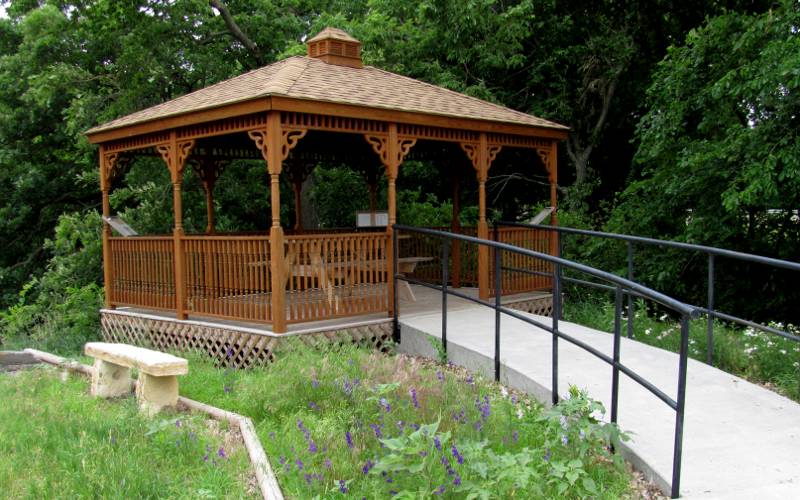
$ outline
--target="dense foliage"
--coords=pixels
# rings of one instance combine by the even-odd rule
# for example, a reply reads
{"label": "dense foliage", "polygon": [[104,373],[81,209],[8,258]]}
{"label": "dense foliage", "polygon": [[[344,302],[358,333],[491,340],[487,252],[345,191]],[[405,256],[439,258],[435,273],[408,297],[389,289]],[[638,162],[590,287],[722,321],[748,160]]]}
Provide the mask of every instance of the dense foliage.
{"label": "dense foliage", "polygon": [[[571,125],[570,138],[560,147],[560,203],[569,213],[562,220],[620,231],[709,243],[797,260],[798,226],[797,211],[798,6],[792,1],[720,0],[693,1],[419,0],[400,2],[384,0],[187,0],[179,2],[160,0],[5,0],[0,25],[0,290],[0,337],[38,336],[55,329],[62,338],[50,347],[67,350],[92,332],[101,276],[97,241],[99,197],[96,152],[82,134],[89,127],[305,50],[304,39],[329,24],[347,29],[363,42],[365,62]],[[171,196],[163,163],[143,158],[114,187],[111,206],[142,232],[170,232]],[[270,203],[263,164],[242,161],[228,167],[215,189],[219,230],[264,230]],[[548,196],[546,176],[535,160],[503,151],[491,172],[488,195],[494,218],[529,217]],[[452,212],[450,176],[429,163],[408,162],[398,179],[400,219],[407,224],[446,225]],[[789,315],[794,296],[786,275],[724,264],[720,303],[763,317]],[[362,176],[345,165],[320,165],[306,189],[313,222],[330,227],[352,224],[352,212],[370,204]],[[702,260],[641,253],[640,279],[691,301],[702,294],[701,281],[690,279]],[[187,231],[201,230],[205,226],[202,190],[192,171],[186,173],[184,210]],[[475,222],[476,184],[466,164],[462,170],[462,223]],[[612,270],[619,268],[618,251],[586,244],[576,255]],[[285,225],[293,223],[293,201],[288,183],[283,186],[281,214]],[[760,293],[757,300],[741,292],[742,284]],[[378,206],[385,202],[385,192],[377,192]],[[735,301],[736,296],[749,298],[746,305]]]}

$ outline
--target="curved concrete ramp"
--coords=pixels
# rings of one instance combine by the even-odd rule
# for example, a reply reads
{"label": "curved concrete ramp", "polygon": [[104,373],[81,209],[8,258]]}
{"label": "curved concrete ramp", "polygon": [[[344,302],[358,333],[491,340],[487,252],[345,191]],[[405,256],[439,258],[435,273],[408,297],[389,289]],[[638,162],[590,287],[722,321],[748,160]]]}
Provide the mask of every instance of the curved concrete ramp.
{"label": "curved concrete ramp", "polygon": [[[696,361],[689,359],[681,489],[683,498],[787,499],[800,497],[800,405],[751,383]],[[628,459],[668,494],[671,477],[675,413],[661,401],[622,373],[620,377],[619,423],[622,429],[634,433],[625,451]],[[551,334],[503,314],[501,344],[501,375],[504,383],[530,393],[543,402],[550,402],[551,372]],[[493,377],[494,310],[450,298],[452,307],[448,316],[448,350],[451,361]],[[559,345],[559,394],[566,394],[570,384],[587,389],[593,398],[601,401],[610,410],[612,367],[577,347],[561,339]],[[625,338],[621,345],[621,361],[675,399],[677,390],[678,355]],[[441,313],[420,312],[401,315],[402,351],[432,357],[436,356],[428,337],[441,337]],[[612,335],[561,321],[563,331],[611,355]],[[548,325],[551,318],[532,316]]]}

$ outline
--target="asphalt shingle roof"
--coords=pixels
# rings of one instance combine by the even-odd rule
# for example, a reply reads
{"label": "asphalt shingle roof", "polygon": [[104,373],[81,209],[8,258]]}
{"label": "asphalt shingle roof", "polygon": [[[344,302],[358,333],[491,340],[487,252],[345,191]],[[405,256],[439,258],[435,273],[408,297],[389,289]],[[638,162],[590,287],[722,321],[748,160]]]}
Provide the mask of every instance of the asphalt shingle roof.
{"label": "asphalt shingle roof", "polygon": [[417,80],[368,66],[357,68],[336,65],[305,56],[294,56],[171,100],[127,115],[90,129],[87,133],[94,133],[159,119],[270,96],[280,96],[305,100],[362,106],[381,109],[411,112],[565,130],[569,127]]}

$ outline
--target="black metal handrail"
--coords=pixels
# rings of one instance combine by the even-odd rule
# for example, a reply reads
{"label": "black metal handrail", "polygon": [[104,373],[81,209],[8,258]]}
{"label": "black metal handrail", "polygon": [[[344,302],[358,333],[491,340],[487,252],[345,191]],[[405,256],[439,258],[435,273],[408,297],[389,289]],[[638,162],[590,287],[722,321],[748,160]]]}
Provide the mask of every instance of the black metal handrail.
{"label": "black metal handrail", "polygon": [[[650,392],[676,412],[671,493],[673,498],[679,497],[687,365],[688,359],[689,320],[698,317],[701,311],[697,308],[674,299],[623,277],[558,257],[498,242],[448,232],[394,224],[392,232],[394,257],[399,255],[398,231],[410,232],[442,239],[442,284],[438,285],[422,281],[400,274],[398,268],[398,259],[394,258],[393,285],[395,290],[393,307],[394,321],[394,340],[400,342],[399,316],[399,300],[396,292],[399,279],[442,292],[442,343],[446,356],[447,348],[447,296],[451,295],[492,308],[495,312],[494,376],[496,380],[500,381],[500,362],[501,314],[505,314],[552,334],[552,404],[558,404],[558,340],[563,339],[584,350],[612,366],[611,423],[618,423],[619,372],[622,372]],[[679,360],[677,399],[673,398],[620,361],[621,326],[622,320],[622,299],[624,293],[632,293],[658,303],[679,313],[681,317],[681,342]],[[562,266],[612,283],[615,291],[615,314],[613,354],[609,356],[580,340],[559,330],[559,322],[561,314],[561,292]],[[503,251],[542,260],[553,264],[553,301],[552,326],[547,325],[521,312],[502,306],[501,301],[502,272],[512,270],[502,265]],[[450,243],[453,239],[494,249],[495,299],[491,302],[473,297],[448,287],[448,267]]]}
{"label": "black metal handrail", "polygon": [[[554,226],[513,222],[497,222],[497,226],[521,227],[555,232],[558,236],[558,255],[562,255],[563,240],[561,234],[571,234],[624,241],[627,245],[627,277],[632,280],[634,275],[634,244],[651,245],[700,252],[708,255],[707,296],[706,307],[700,309],[707,315],[706,334],[706,363],[713,366],[714,336],[714,318],[767,332],[800,343],[800,336],[773,327],[721,312],[714,309],[715,295],[715,257],[722,257],[749,262],[800,272],[800,263],[702,245],[620,234]],[[634,326],[634,306],[633,297],[638,294],[628,292],[628,308],[627,336],[632,339]],[[564,278],[565,280],[599,288],[606,288],[606,285],[568,278]],[[531,272],[523,269],[514,269],[518,272]]]}

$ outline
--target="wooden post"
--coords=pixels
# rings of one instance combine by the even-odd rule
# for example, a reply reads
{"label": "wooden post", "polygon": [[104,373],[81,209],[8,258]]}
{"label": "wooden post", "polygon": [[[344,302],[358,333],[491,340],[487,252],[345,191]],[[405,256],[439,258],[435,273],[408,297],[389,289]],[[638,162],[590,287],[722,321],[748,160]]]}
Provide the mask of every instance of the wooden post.
{"label": "wooden post", "polygon": [[[549,152],[548,170],[549,174],[551,206],[553,210],[551,214],[551,226],[558,227],[557,206],[557,142],[553,140],[552,146]],[[550,243],[550,254],[554,256],[558,254],[558,244],[556,234],[555,232],[551,232]]]}
{"label": "wooden post", "polygon": [[272,330],[276,333],[286,333],[287,327],[286,292],[285,288],[287,280],[284,245],[284,234],[280,221],[280,175],[282,171],[282,163],[288,156],[290,151],[307,132],[306,128],[284,128],[281,123],[281,115],[279,111],[271,111],[267,113],[266,127],[248,131],[248,135],[256,144],[267,164],[267,168],[270,179],[270,196],[271,216],[269,262],[270,268],[271,310]]}
{"label": "wooden post", "polygon": [[[451,232],[461,234],[460,213],[460,177],[455,168],[452,168],[452,207]],[[453,288],[460,288],[461,266],[461,256],[460,249],[461,245],[459,240],[453,240],[452,245],[452,256],[451,260],[452,270],[450,273]]]}
{"label": "wooden post", "polygon": [[[497,144],[489,144],[487,134],[482,132],[477,143],[473,142],[464,142],[459,144],[470,159],[475,170],[479,186],[479,219],[477,231],[478,238],[485,239],[489,238],[488,222],[486,216],[486,183],[488,176],[488,171],[493,161],[501,150],[501,146]],[[478,247],[478,278],[479,298],[484,299],[490,298],[489,281],[489,248],[483,245]]]}
{"label": "wooden post", "polygon": [[[388,123],[388,134],[375,135],[365,134],[365,138],[379,156],[385,168],[388,182],[388,217],[387,234],[391,235],[392,227],[396,222],[396,180],[400,166],[410,150],[416,143],[416,139],[399,136],[396,123]],[[388,278],[388,292],[389,316],[393,315],[394,295],[396,291],[393,286],[394,280]],[[388,270],[393,270],[395,257],[393,245],[389,244],[386,249]]]}
{"label": "wooden post", "polygon": [[[477,169],[477,178],[479,185],[479,208],[478,237],[482,239],[489,239],[488,224],[486,216],[486,193],[485,186],[488,175],[489,164],[488,157],[488,147],[487,138],[485,133],[481,133],[478,146],[477,157],[478,162]],[[489,248],[481,244],[478,250],[478,280],[479,296],[482,300],[490,298],[489,283]]]}
{"label": "wooden post", "polygon": [[168,143],[156,146],[156,148],[169,168],[173,187],[173,200],[174,218],[173,241],[174,254],[173,259],[174,266],[175,308],[177,319],[186,319],[187,315],[185,310],[186,304],[185,260],[183,250],[183,242],[184,232],[182,216],[182,198],[181,187],[186,161],[195,144],[194,140],[178,142],[175,130],[170,133],[170,139]]}
{"label": "wooden post", "polygon": [[102,209],[103,225],[102,242],[103,264],[104,286],[104,303],[105,307],[110,309],[116,307],[112,304],[113,300],[112,279],[113,281],[112,266],[112,258],[110,246],[111,229],[107,219],[111,215],[109,198],[111,165],[107,164],[112,160],[106,157],[105,146],[101,145],[99,157],[100,167],[100,178],[102,197]]}
{"label": "wooden post", "polygon": [[271,297],[272,327],[274,333],[283,333],[287,331],[286,318],[286,308],[284,252],[284,234],[280,222],[280,188],[279,177],[282,170],[282,130],[280,120],[280,111],[270,111],[267,116],[266,133],[264,140],[267,156],[267,166],[270,177],[270,200],[271,212],[270,245]]}
{"label": "wooden post", "polygon": [[213,194],[214,190],[214,184],[213,180],[203,182],[204,186],[207,212],[207,219],[206,234],[215,234],[215,221],[214,198]]}
{"label": "wooden post", "polygon": [[295,219],[294,230],[297,232],[302,232],[303,228],[302,223],[302,186],[303,182],[302,180],[294,179],[293,182],[294,203],[295,209]]}

